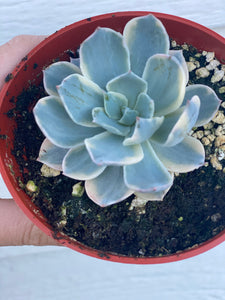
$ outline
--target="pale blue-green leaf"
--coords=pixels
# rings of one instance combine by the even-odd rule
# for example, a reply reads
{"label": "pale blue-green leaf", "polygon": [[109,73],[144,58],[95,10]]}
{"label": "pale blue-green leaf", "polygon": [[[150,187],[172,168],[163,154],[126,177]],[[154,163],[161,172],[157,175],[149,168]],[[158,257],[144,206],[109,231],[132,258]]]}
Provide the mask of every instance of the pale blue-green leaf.
{"label": "pale blue-green leaf", "polygon": [[70,58],[70,62],[76,66],[80,68],[80,58]]}
{"label": "pale blue-green leaf", "polygon": [[96,177],[102,173],[106,167],[107,166],[99,166],[94,163],[90,157],[89,153],[88,153],[86,148],[83,144],[82,146],[78,146],[69,150],[63,161],[63,174],[71,178],[78,180],[87,180],[92,179]]}
{"label": "pale blue-green leaf", "polygon": [[[167,193],[170,189],[173,183],[173,181],[170,186],[167,189],[159,191],[147,193],[135,192],[134,194],[140,199],[151,201],[162,201]],[[171,173],[172,178],[174,179],[174,175],[175,174]]]}
{"label": "pale blue-green leaf", "polygon": [[199,84],[194,84],[196,85],[191,85],[186,88],[186,91],[183,103],[183,105],[185,105],[187,101],[191,99],[194,95],[197,95],[200,99],[200,109],[198,118],[195,124],[196,127],[201,126],[207,123],[213,118],[219,107],[221,102],[219,98],[217,96],[214,90],[207,86]]}
{"label": "pale blue-green leaf", "polygon": [[145,65],[148,58],[155,54],[159,53],[163,53],[167,54],[169,50],[170,44],[168,35],[165,28],[159,19],[156,18],[152,15],[146,15],[148,16],[134,18],[129,21],[125,26],[123,35],[126,43],[130,51],[131,67],[132,71],[139,76],[142,76]]}
{"label": "pale blue-green leaf", "polygon": [[183,55],[183,51],[181,50],[170,50],[169,52],[169,56],[170,55],[174,57],[178,60],[182,67],[185,75],[185,82],[187,86],[189,79],[189,73],[188,69],[187,64]]}
{"label": "pale blue-green leaf", "polygon": [[165,117],[164,121],[161,126],[154,134],[151,138],[153,141],[168,147],[174,146],[182,141],[186,134],[190,132],[190,131],[194,126],[198,117],[200,105],[200,100],[198,96],[194,96],[190,101],[187,101],[186,105],[180,108],[174,112],[166,116]]}
{"label": "pale blue-green leaf", "polygon": [[124,107],[123,111],[123,115],[119,121],[117,121],[121,124],[123,124],[127,126],[130,126],[135,124],[136,118],[138,114],[138,112],[129,108],[130,107]]}
{"label": "pale blue-green leaf", "polygon": [[205,158],[205,152],[202,143],[198,140],[190,136],[186,136],[182,141],[182,142],[172,147],[165,147],[160,145],[156,143],[152,143],[153,148],[157,154],[157,155],[161,161],[169,171],[181,173],[189,172],[193,170],[198,168],[204,164]]}
{"label": "pale blue-green leaf", "polygon": [[173,179],[171,175],[167,170],[162,163],[158,158],[151,145],[147,140],[146,142],[142,143],[142,146],[144,154],[144,158],[139,162],[135,164],[129,165],[124,166],[124,180],[126,185],[131,189],[135,191],[142,192],[155,192],[159,191],[164,190],[171,186]]}
{"label": "pale blue-green leaf", "polygon": [[93,200],[97,204],[103,207],[117,203],[125,199],[130,196],[134,192],[128,188],[124,183],[123,176],[123,167],[118,167],[112,166],[106,168],[103,173],[94,179],[85,181],[85,189],[89,198]]}
{"label": "pale blue-green leaf", "polygon": [[104,105],[105,111],[109,117],[115,120],[119,120],[122,117],[122,113],[121,108],[128,105],[128,101],[126,97],[123,95],[119,93],[115,92],[109,92],[105,94],[104,101]]}
{"label": "pale blue-green leaf", "polygon": [[35,106],[33,111],[35,118],[36,122],[43,133],[52,143],[59,147],[66,148],[70,148],[80,144],[84,143],[84,139],[92,136],[101,132],[102,132],[102,128],[90,128],[78,125],[73,122],[67,113],[60,99],[56,97],[52,96],[48,96],[43,98],[39,100]]}
{"label": "pale blue-green leaf", "polygon": [[136,104],[134,108],[138,113],[139,117],[144,118],[149,118],[153,117],[154,113],[154,102],[147,94],[143,93],[142,93],[138,96]]}
{"label": "pale blue-green leaf", "polygon": [[62,62],[57,62],[52,64],[43,71],[44,77],[43,79],[44,87],[46,91],[49,95],[58,96],[58,93],[57,86],[60,85],[63,79],[72,74],[78,73],[79,74],[81,73],[80,68],[71,63],[66,61],[60,61]]}
{"label": "pale blue-green leaf", "polygon": [[57,146],[53,144],[46,138],[43,142],[40,149],[39,154],[39,158],[38,156],[37,161],[41,162],[45,164],[54,169],[62,171],[62,163],[65,156],[68,151],[68,149],[62,148]]}
{"label": "pale blue-green leaf", "polygon": [[148,85],[148,94],[155,104],[155,116],[160,116],[168,114],[174,111],[179,108],[183,100],[185,91],[186,82],[185,76],[183,68],[176,58],[168,55],[156,54],[147,61],[145,69],[143,74],[143,78],[147,81]]}
{"label": "pale blue-green leaf", "polygon": [[136,121],[135,128],[132,136],[125,139],[123,143],[124,145],[128,145],[139,144],[149,139],[152,135],[161,125],[164,119],[164,117],[158,117],[147,119],[138,117]]}
{"label": "pale blue-green leaf", "polygon": [[124,138],[123,137],[106,132],[105,132],[85,140],[85,144],[90,155],[92,159],[96,164],[101,165],[116,165],[118,166],[132,164],[139,162],[143,157],[143,153],[142,149],[140,145],[124,146],[123,143]]}
{"label": "pale blue-green leaf", "polygon": [[121,75],[115,78],[108,82],[106,89],[109,91],[117,92],[122,94],[125,95],[128,100],[128,104],[129,108],[133,109],[136,103],[138,95],[143,92],[145,93],[147,90],[147,84],[143,79],[139,77],[135,74],[133,72],[129,71],[130,72]]}
{"label": "pale blue-green leaf", "polygon": [[93,123],[92,116],[92,109],[97,106],[103,106],[104,100],[104,94],[103,90],[99,88],[99,86],[94,83],[90,80],[78,74],[74,74],[67,77],[58,88],[58,91],[65,108],[68,114],[74,122],[80,125],[90,127],[94,127],[97,125]]}
{"label": "pale blue-green leaf", "polygon": [[93,118],[93,122],[98,125],[110,132],[114,134],[122,136],[126,136],[130,131],[130,128],[127,126],[120,124],[116,120],[109,118],[105,112],[104,108],[100,107],[97,107],[93,109],[92,114]]}
{"label": "pale blue-green leaf", "polygon": [[104,89],[108,81],[117,76],[124,73],[128,72],[130,68],[129,52],[126,45],[124,44],[122,35],[119,33],[109,28],[99,28],[83,42],[80,48],[80,67],[83,75],[87,77]]}

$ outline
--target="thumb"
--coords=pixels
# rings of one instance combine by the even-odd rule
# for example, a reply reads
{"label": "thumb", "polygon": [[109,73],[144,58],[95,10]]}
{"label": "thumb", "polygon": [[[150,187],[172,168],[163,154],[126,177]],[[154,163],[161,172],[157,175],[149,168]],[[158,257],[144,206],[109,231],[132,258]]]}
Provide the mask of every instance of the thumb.
{"label": "thumb", "polygon": [[[56,241],[46,235],[38,228],[25,216],[12,199],[0,199],[0,246],[19,245],[59,245]],[[43,40],[44,40],[46,36],[22,35],[15,37],[11,40],[5,44],[0,46],[0,90],[4,83],[5,77],[12,71],[25,55],[29,53],[33,48]]]}
{"label": "thumb", "polygon": [[5,78],[9,73],[13,71],[13,70],[20,61],[25,56],[37,45],[43,40],[47,37],[43,35],[38,36],[32,35],[20,35],[15,37],[9,41],[5,44],[0,46],[0,64],[1,68],[0,73],[0,89],[1,89],[4,83]]}

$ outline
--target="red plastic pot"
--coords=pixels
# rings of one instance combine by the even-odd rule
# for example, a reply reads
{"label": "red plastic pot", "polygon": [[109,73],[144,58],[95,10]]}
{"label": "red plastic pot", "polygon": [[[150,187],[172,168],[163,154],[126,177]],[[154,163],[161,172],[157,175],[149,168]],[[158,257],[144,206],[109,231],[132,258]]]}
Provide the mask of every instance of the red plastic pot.
{"label": "red plastic pot", "polygon": [[[7,186],[14,199],[18,205],[29,218],[43,231],[50,236],[54,236],[53,231],[50,227],[40,211],[34,205],[30,200],[29,196],[19,187],[16,177],[20,175],[18,167],[14,157],[11,153],[13,145],[13,129],[16,125],[13,120],[9,119],[5,113],[14,106],[10,101],[11,98],[20,94],[24,88],[28,87],[30,81],[39,84],[42,79],[42,68],[51,63],[53,58],[59,58],[62,60],[68,60],[68,55],[65,50],[70,49],[76,49],[86,37],[88,37],[98,26],[105,27],[109,27],[118,31],[122,32],[125,25],[131,18],[147,14],[151,12],[118,12],[120,13],[107,14],[98,16],[80,21],[64,28],[50,36],[33,49],[28,55],[15,69],[12,74],[12,79],[5,84],[0,94],[0,134],[7,134],[7,139],[0,139],[0,171]],[[179,43],[185,42],[191,44],[200,50],[214,51],[217,57],[221,62],[225,62],[225,39],[214,32],[200,25],[185,19],[170,15],[158,13],[152,13],[162,21],[167,30],[168,34]],[[159,257],[142,258],[126,257],[110,253],[105,253],[88,247],[67,237],[59,235],[61,243],[77,251],[90,256],[116,262],[140,264],[150,264],[171,262],[180,260],[194,256],[204,252],[214,247],[225,240],[225,230],[210,240],[190,249],[171,255]],[[36,68],[33,68],[34,64],[38,64]]]}

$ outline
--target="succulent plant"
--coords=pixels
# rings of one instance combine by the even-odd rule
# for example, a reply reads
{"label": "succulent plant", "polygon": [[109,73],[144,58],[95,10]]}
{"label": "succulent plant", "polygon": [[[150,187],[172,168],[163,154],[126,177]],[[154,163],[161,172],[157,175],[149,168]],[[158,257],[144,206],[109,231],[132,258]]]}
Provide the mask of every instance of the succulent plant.
{"label": "succulent plant", "polygon": [[220,102],[212,88],[202,85],[188,85],[188,72],[185,60],[181,51],[169,51],[170,44],[168,35],[162,23],[152,15],[131,19],[125,26],[123,35],[109,28],[99,28],[80,45],[80,58],[74,62],[56,62],[44,70],[44,87],[49,96],[44,97],[38,101],[34,109],[34,115],[37,123],[46,138],[41,147],[38,160],[55,169],[62,171],[64,175],[78,180],[85,181],[85,189],[89,198],[101,206],[107,206],[118,202],[133,194],[142,199],[151,200],[161,200],[173,184],[173,174],[191,171],[203,165],[205,158],[204,148],[200,141],[188,135],[193,126],[201,126],[209,122],[218,109]]}

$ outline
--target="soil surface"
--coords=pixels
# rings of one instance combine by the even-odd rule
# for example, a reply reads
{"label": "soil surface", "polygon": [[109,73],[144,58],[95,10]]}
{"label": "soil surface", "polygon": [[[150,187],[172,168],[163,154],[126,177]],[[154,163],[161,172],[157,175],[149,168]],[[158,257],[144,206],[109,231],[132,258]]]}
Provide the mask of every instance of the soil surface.
{"label": "soil surface", "polygon": [[[159,256],[171,254],[197,245],[213,237],[225,228],[225,173],[221,170],[216,170],[211,163],[192,172],[175,176],[174,184],[162,202],[147,202],[144,212],[137,207],[131,208],[133,196],[118,204],[105,208],[101,208],[91,201],[84,192],[83,197],[72,197],[72,188],[76,181],[61,175],[49,178],[43,177],[40,170],[43,165],[36,161],[44,137],[37,126],[31,112],[37,100],[45,94],[43,86],[31,86],[16,99],[12,99],[15,104],[15,108],[7,113],[10,118],[15,118],[18,126],[15,132],[15,142],[13,152],[20,167],[22,175],[18,180],[22,188],[30,195],[32,200],[41,210],[56,233],[60,231],[88,246],[101,250],[131,256]],[[194,69],[190,74],[189,84],[196,83],[206,84],[214,88],[221,100],[225,101],[225,94],[219,94],[219,88],[224,85],[224,81],[213,83],[209,80],[214,71],[210,71],[211,75],[207,78],[197,78]],[[186,62],[193,56],[199,63],[199,68],[204,67],[208,64],[205,56],[197,55],[198,51],[190,45],[183,49]],[[30,180],[35,183],[37,190],[32,192],[27,190],[26,185]],[[207,147],[205,149],[208,155],[216,149]],[[182,47],[175,46],[174,50]],[[225,164],[222,159],[223,169]]]}

